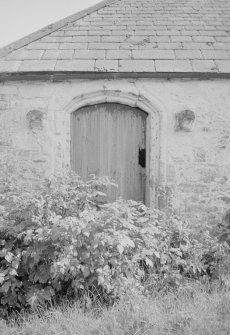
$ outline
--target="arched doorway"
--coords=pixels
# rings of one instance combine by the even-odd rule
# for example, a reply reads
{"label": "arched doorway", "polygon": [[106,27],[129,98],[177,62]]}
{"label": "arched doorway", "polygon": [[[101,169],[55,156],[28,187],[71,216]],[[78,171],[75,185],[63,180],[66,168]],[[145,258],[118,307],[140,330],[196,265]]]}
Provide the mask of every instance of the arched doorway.
{"label": "arched doorway", "polygon": [[73,170],[85,180],[89,178],[90,174],[94,174],[98,176],[110,176],[118,185],[118,189],[112,188],[109,192],[109,200],[114,200],[120,196],[126,199],[130,199],[145,202],[146,188],[146,150],[146,121],[148,114],[138,108],[125,105],[118,103],[100,103],[95,105],[85,106],[72,113],[71,120],[71,165]]}

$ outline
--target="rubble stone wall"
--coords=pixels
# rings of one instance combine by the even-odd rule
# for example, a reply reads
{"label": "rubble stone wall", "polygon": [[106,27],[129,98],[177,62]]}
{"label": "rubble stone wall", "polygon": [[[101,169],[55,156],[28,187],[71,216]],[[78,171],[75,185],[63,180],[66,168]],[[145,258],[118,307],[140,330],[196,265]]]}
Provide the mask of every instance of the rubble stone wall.
{"label": "rubble stone wall", "polygon": [[[116,92],[116,102],[126,103],[124,92],[127,96],[133,96],[133,102],[127,98],[127,104],[131,104],[145,107],[145,101],[149,102],[148,108],[156,109],[160,114],[159,125],[151,125],[153,130],[159,126],[160,131],[159,135],[159,157],[154,159],[159,159],[158,171],[150,169],[150,173],[159,174],[158,182],[162,185],[168,185],[174,188],[175,198],[175,204],[180,213],[184,214],[194,222],[204,219],[207,214],[207,207],[208,199],[212,198],[213,188],[225,183],[230,176],[230,80],[224,79],[220,80],[150,79],[131,79],[83,80],[78,79],[62,82],[40,81],[11,81],[0,83],[0,154],[9,153],[19,157],[23,160],[31,160],[34,167],[44,170],[45,175],[52,174],[70,164],[70,143],[69,114],[70,106],[74,106],[74,101],[83,101],[90,104],[94,103],[94,92],[106,92],[109,98],[109,92]],[[104,99],[112,102],[113,98]],[[90,96],[89,103],[85,97]],[[211,206],[208,210],[215,211]],[[154,147],[154,141],[149,143]],[[119,100],[119,96],[124,97]]]}

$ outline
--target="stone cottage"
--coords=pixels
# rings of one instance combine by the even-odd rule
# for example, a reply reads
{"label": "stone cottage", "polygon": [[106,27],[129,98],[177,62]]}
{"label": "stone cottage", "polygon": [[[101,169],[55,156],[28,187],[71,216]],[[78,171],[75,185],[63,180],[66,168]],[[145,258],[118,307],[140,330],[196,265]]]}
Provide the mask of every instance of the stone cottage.
{"label": "stone cottage", "polygon": [[93,7],[51,25],[0,50],[0,106],[1,152],[6,149],[26,160],[31,160],[34,166],[43,169],[46,174],[54,173],[68,165],[85,179],[92,173],[99,175],[110,175],[119,185],[119,190],[110,197],[122,196],[128,199],[140,200],[151,206],[160,206],[156,190],[167,185],[172,186],[176,195],[176,207],[193,220],[201,219],[207,208],[206,198],[211,198],[214,186],[226,182],[230,176],[230,0],[106,0]]}

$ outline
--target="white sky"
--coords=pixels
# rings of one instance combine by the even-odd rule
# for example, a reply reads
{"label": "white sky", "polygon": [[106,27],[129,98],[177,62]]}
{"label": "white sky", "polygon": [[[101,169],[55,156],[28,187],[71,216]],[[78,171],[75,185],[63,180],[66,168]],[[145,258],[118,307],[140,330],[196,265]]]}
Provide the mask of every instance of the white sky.
{"label": "white sky", "polygon": [[0,47],[2,47],[48,25],[84,9],[94,5],[100,2],[100,0],[0,0]]}

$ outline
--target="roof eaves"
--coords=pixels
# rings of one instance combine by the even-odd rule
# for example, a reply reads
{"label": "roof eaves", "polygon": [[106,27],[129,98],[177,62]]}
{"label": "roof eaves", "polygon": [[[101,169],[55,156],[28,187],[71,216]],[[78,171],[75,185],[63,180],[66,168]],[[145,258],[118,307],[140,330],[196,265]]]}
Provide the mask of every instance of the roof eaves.
{"label": "roof eaves", "polygon": [[0,82],[13,81],[27,81],[44,80],[54,82],[61,82],[64,80],[87,79],[93,80],[108,79],[141,79],[145,78],[150,79],[168,79],[166,80],[177,79],[192,79],[197,80],[230,79],[230,72],[165,72],[97,72],[61,71],[57,72],[47,71],[42,72],[36,72],[0,73]]}
{"label": "roof eaves", "polygon": [[68,24],[70,24],[91,14],[96,11],[101,9],[113,3],[119,1],[117,0],[103,0],[97,4],[77,13],[76,13],[56,22],[45,27],[33,33],[14,42],[2,48],[0,48],[0,58],[4,57],[10,53],[31,43],[57,30],[62,28]]}

